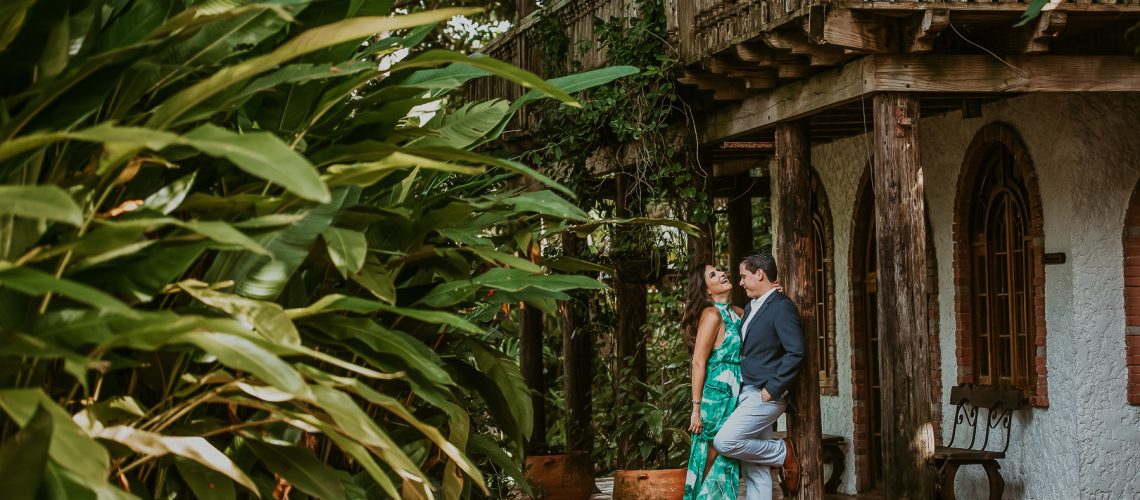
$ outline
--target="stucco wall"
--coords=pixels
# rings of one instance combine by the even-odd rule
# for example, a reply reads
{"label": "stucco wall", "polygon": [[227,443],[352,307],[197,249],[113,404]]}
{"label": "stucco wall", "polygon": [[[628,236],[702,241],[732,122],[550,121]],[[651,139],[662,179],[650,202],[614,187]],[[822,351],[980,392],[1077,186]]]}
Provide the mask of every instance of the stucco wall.
{"label": "stucco wall", "polygon": [[[1038,176],[1045,221],[1045,251],[1066,253],[1066,264],[1046,266],[1047,357],[1050,407],[1027,410],[1014,423],[1014,440],[1002,465],[1007,498],[1140,498],[1140,407],[1126,405],[1121,231],[1128,200],[1140,174],[1140,148],[1135,137],[1140,128],[1140,95],[1027,95],[984,105],[981,118],[963,119],[958,112],[922,119],[919,137],[928,207],[938,262],[944,417],[944,434],[948,435],[953,408],[948,405],[949,390],[957,381],[952,250],[954,201],[965,150],[981,126],[998,120],[1014,127],[1026,144]],[[823,432],[852,438],[850,247],[858,183],[870,158],[868,136],[864,135],[814,147],[811,158],[831,201],[835,253],[838,395],[822,397]],[[986,498],[986,484],[979,466],[961,468],[956,490],[960,498]],[[853,494],[855,486],[854,454],[849,445],[847,467],[841,491]]]}

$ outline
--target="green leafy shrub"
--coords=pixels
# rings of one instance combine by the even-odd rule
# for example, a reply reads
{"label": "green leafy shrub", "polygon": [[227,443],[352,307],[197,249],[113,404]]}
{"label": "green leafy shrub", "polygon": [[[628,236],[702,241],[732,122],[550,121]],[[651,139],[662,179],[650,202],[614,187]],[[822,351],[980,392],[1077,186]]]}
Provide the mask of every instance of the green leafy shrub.
{"label": "green leafy shrub", "polygon": [[[283,489],[323,498],[464,496],[489,493],[485,471],[502,471],[520,481],[519,450],[533,422],[516,361],[499,351],[498,311],[522,301],[549,308],[569,290],[602,288],[595,279],[553,275],[518,255],[548,228],[587,219],[565,188],[520,163],[471,152],[496,136],[525,101],[547,96],[575,105],[568,93],[632,73],[632,68],[612,68],[551,82],[489,58],[418,47],[435,24],[471,10],[453,9],[388,16],[392,1],[98,0],[15,0],[0,7],[0,252],[0,407],[3,423],[0,471],[8,497],[268,497]],[[469,79],[491,75],[510,79],[535,90],[516,102],[473,103],[445,112],[448,93]],[[519,175],[546,189],[522,190]],[[442,109],[432,116],[416,114],[424,106]]]}

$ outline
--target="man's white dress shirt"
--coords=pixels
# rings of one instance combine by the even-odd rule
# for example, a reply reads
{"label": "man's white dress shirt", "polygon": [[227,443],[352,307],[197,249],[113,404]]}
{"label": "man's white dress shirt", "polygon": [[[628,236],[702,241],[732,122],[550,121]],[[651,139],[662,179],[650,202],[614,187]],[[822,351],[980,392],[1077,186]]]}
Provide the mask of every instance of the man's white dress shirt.
{"label": "man's white dress shirt", "polygon": [[743,341],[747,334],[747,330],[750,323],[766,300],[777,290],[774,287],[757,299],[751,299],[750,308],[748,316],[743,323],[741,327],[741,340]]}

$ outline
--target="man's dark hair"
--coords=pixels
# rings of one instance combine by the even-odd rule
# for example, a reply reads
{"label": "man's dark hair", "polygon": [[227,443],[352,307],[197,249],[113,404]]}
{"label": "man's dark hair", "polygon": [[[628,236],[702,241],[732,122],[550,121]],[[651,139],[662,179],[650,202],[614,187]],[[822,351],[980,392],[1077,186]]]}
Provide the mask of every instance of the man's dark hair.
{"label": "man's dark hair", "polygon": [[775,259],[769,251],[765,249],[755,249],[744,257],[741,262],[751,273],[755,273],[758,269],[763,271],[769,281],[777,281],[777,268]]}

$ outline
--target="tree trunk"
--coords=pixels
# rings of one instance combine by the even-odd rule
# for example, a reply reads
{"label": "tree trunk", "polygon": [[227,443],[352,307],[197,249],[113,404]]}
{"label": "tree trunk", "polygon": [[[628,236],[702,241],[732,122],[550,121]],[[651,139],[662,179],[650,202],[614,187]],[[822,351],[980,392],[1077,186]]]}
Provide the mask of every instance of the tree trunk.
{"label": "tree trunk", "polygon": [[931,409],[929,346],[926,319],[926,233],[924,213],[924,190],[918,150],[919,101],[916,96],[900,93],[876,94],[873,99],[875,144],[873,174],[878,257],[878,327],[880,342],[880,375],[882,398],[882,441],[885,490],[887,498],[923,499],[932,495],[933,473],[927,462],[933,453],[934,444]]}
{"label": "tree trunk", "polygon": [[[734,176],[737,188],[727,202],[728,246],[729,260],[726,271],[732,276],[738,277],[738,266],[744,256],[752,250],[753,232],[752,223],[751,196],[747,191],[751,184],[751,177],[745,173]],[[732,291],[731,302],[738,305],[744,305],[748,299],[742,287],[734,286]]]}
{"label": "tree trunk", "polygon": [[806,121],[779,124],[776,129],[778,201],[776,212],[778,219],[777,252],[778,279],[799,310],[805,341],[805,355],[797,379],[794,401],[797,412],[788,414],[789,434],[793,438],[801,467],[799,499],[823,499],[822,438],[820,412],[818,341],[815,337],[815,295],[813,273],[809,257],[812,247],[810,177],[810,143],[808,139]]}
{"label": "tree trunk", "polygon": [[[586,298],[581,292],[571,292],[572,300],[560,302],[560,326],[563,342],[564,388],[567,411],[566,417],[567,451],[581,451],[592,452],[594,439],[591,422],[594,339],[590,330],[583,327],[583,310]],[[570,233],[564,233],[562,239],[564,254],[571,257],[580,257],[583,252],[584,240]]]}
{"label": "tree trunk", "polygon": [[546,445],[545,392],[545,382],[543,372],[543,313],[537,308],[524,304],[519,311],[520,323],[520,340],[519,349],[520,369],[531,395],[534,420],[533,432],[527,444],[528,454],[536,452],[544,452]]}

